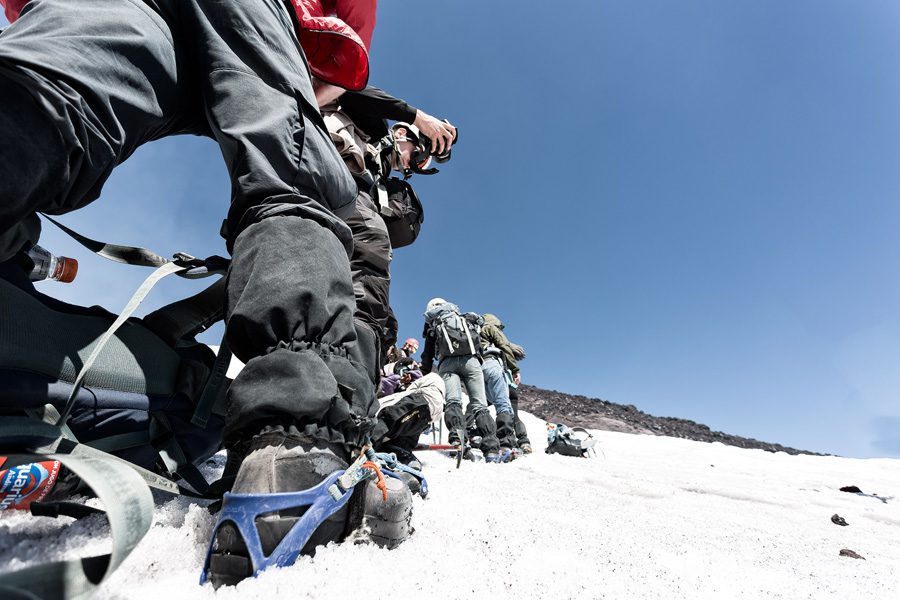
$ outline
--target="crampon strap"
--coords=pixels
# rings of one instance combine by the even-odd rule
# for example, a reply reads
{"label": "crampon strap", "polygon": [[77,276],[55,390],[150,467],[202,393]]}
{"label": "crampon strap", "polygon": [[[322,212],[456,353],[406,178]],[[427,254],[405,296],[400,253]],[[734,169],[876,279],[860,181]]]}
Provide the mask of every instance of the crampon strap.
{"label": "crampon strap", "polygon": [[[244,541],[252,564],[254,577],[264,570],[272,566],[282,567],[292,565],[316,529],[328,518],[339,510],[347,503],[353,492],[353,488],[343,491],[339,487],[339,479],[345,472],[337,471],[313,488],[297,492],[258,494],[243,494],[225,493],[217,522],[213,530],[200,580],[201,585],[207,581],[211,557],[217,532],[226,523],[234,524]],[[296,508],[310,506],[268,557],[264,555],[255,520],[263,514]]]}

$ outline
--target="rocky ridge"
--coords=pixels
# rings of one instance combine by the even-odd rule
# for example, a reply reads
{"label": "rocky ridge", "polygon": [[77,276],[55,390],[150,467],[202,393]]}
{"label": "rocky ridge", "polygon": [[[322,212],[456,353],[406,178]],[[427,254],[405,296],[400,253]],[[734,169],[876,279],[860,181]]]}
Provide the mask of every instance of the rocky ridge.
{"label": "rocky ridge", "polygon": [[619,432],[667,436],[705,442],[720,442],[727,445],[793,454],[818,454],[812,452],[711,430],[708,426],[687,419],[654,416],[639,410],[634,405],[623,405],[603,400],[522,385],[519,389],[519,408],[549,422],[558,422],[573,426]]}

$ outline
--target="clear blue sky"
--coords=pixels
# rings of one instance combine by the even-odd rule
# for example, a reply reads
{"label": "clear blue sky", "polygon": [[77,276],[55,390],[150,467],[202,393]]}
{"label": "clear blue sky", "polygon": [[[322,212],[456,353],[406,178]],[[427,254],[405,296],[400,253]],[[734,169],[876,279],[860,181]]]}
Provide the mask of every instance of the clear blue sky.
{"label": "clear blue sky", "polygon": [[[524,0],[382,1],[372,54],[372,83],[460,126],[460,142],[441,175],[415,181],[427,216],[418,244],[395,252],[393,297],[403,337],[421,334],[421,312],[430,296],[444,296],[468,310],[497,313],[508,325],[507,333],[529,350],[522,376],[530,384],[630,404],[650,413],[694,419],[720,430],[813,450],[858,457],[900,456],[900,203],[900,5],[890,1],[584,0],[557,5]],[[217,233],[230,196],[221,156],[210,140],[178,137],[146,146],[116,172],[97,203],[64,219],[90,236],[146,245],[165,253],[180,249],[199,254],[224,251]],[[119,309],[144,273],[86,256],[49,228],[43,244],[82,257],[82,273],[73,285],[46,287],[66,299]],[[151,308],[189,291],[190,283],[166,281],[150,302]]]}

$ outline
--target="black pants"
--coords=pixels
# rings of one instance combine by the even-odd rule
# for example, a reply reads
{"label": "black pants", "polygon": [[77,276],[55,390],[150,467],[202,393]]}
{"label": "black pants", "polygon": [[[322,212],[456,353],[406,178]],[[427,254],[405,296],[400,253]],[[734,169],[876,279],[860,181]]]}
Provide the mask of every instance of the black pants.
{"label": "black pants", "polygon": [[350,260],[351,273],[356,304],[355,318],[376,332],[378,344],[379,368],[384,362],[384,354],[396,341],[396,322],[390,308],[390,265],[392,258],[392,250],[386,225],[370,195],[361,191],[357,197],[352,211],[345,220],[352,233],[353,239],[353,250]]}
{"label": "black pants", "polygon": [[430,409],[427,401],[420,393],[413,393],[403,398],[399,402],[380,411],[377,417],[378,422],[372,437],[376,451],[395,452],[402,461],[407,462],[421,435],[431,423]]}
{"label": "black pants", "polygon": [[515,422],[514,427],[517,444],[520,448],[524,444],[531,444],[527,433],[527,429],[521,420],[518,415],[518,393],[516,388],[510,387],[509,390],[510,399],[513,409],[515,417]]}
{"label": "black pants", "polygon": [[[33,0],[15,23],[0,34],[0,263],[39,236],[38,211],[63,214],[96,200],[112,169],[144,142],[179,133],[203,134],[218,140],[233,184],[225,236],[234,259],[227,279],[226,330],[231,349],[246,365],[229,390],[226,443],[233,445],[275,424],[311,438],[352,445],[359,442],[376,409],[371,356],[365,356],[353,319],[355,305],[349,269],[350,230],[334,213],[349,210],[356,195],[355,185],[333,147],[315,103],[306,63],[295,37],[291,13],[277,0],[81,0],[75,5],[63,0]],[[220,215],[209,215],[209,227],[219,229]]]}

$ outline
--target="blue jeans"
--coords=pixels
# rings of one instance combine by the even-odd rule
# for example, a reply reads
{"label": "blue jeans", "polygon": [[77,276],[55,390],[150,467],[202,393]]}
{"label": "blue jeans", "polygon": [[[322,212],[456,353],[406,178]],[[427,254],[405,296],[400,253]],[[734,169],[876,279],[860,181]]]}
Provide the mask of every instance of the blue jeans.
{"label": "blue jeans", "polygon": [[503,414],[513,414],[512,406],[509,397],[509,387],[504,374],[506,370],[499,360],[492,358],[487,358],[482,367],[483,376],[488,403],[494,406],[498,415]]}
{"label": "blue jeans", "polygon": [[517,447],[515,431],[515,418],[510,399],[508,383],[505,377],[505,367],[499,358],[487,357],[484,362],[482,369],[488,402],[494,406],[497,414],[496,421],[496,430],[500,446],[511,448]]}

